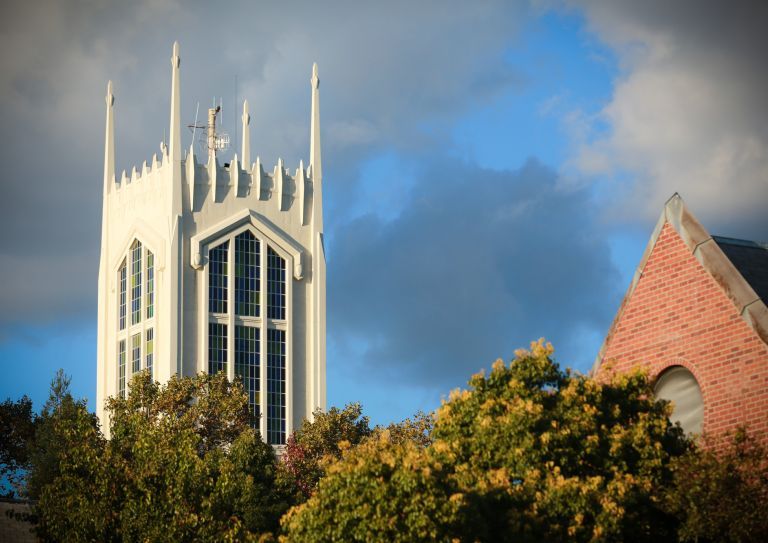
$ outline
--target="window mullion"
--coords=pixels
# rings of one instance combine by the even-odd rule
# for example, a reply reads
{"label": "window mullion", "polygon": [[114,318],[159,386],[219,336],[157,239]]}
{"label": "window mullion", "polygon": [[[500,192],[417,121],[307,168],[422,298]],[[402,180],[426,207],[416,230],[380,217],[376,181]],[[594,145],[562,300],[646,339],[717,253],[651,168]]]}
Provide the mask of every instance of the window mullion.
{"label": "window mullion", "polygon": [[230,382],[234,380],[235,370],[234,371],[235,355],[234,347],[235,345],[235,292],[236,288],[235,267],[235,254],[237,249],[234,237],[229,240],[228,262],[227,279],[228,284],[227,295],[227,321],[228,325],[227,344],[227,376]]}
{"label": "window mullion", "polygon": [[259,313],[261,320],[259,331],[260,337],[259,369],[260,375],[259,383],[260,413],[259,427],[262,438],[266,440],[267,436],[267,421],[268,408],[267,401],[268,397],[267,390],[267,353],[268,349],[267,338],[267,259],[267,244],[264,238],[259,238],[260,248],[259,257],[260,261],[259,304],[260,304]]}
{"label": "window mullion", "polygon": [[289,255],[285,262],[285,281],[284,285],[285,295],[285,322],[286,326],[285,341],[285,430],[286,441],[292,430],[293,408],[292,410],[293,403],[292,399],[293,393],[293,347],[292,337],[293,327],[292,302],[292,289],[293,277],[289,270],[293,270],[293,259]]}

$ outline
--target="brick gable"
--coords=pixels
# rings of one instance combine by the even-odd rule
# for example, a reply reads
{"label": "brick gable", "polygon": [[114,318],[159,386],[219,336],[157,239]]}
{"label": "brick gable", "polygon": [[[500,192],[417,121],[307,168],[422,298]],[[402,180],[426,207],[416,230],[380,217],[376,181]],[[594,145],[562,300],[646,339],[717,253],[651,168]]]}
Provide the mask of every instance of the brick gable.
{"label": "brick gable", "polygon": [[640,275],[624,302],[605,342],[596,371],[598,378],[611,369],[622,372],[639,366],[648,369],[653,379],[666,368],[680,364],[689,369],[699,382],[704,400],[704,432],[717,435],[744,423],[764,442],[768,441],[768,346],[742,316],[721,285],[692,253],[690,248],[669,222],[665,222],[650,252]]}

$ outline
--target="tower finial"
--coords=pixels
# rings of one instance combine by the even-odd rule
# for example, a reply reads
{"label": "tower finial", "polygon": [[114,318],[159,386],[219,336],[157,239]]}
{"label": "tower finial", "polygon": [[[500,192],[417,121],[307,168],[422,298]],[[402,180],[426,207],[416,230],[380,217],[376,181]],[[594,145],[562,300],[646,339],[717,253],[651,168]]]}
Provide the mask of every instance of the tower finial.
{"label": "tower finial", "polygon": [[242,153],[241,151],[243,169],[250,170],[251,166],[250,151],[250,119],[248,102],[246,99],[243,104],[242,125]]}
{"label": "tower finial", "polygon": [[106,105],[105,149],[104,164],[104,197],[109,192],[115,175],[114,168],[114,114],[113,112],[114,98],[111,79],[107,85],[107,90],[105,99]]}

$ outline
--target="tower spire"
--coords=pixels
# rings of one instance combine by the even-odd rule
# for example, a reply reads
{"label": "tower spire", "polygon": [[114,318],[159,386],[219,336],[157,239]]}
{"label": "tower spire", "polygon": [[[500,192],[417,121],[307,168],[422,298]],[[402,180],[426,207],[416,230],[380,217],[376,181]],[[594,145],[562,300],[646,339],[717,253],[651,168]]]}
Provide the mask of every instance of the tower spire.
{"label": "tower spire", "polygon": [[176,40],[173,45],[173,50],[171,59],[172,73],[171,106],[169,133],[168,158],[170,164],[172,185],[170,189],[171,191],[171,209],[173,216],[182,213],[181,196],[182,189],[181,184],[181,144],[180,97],[179,66],[180,68],[179,44]]}
{"label": "tower spire", "polygon": [[323,232],[322,195],[322,172],[321,155],[320,132],[319,89],[320,80],[319,80],[317,63],[314,63],[312,68],[311,87],[312,91],[311,106],[310,162],[313,186],[313,208],[312,221],[316,231]]}
{"label": "tower spire", "polygon": [[107,90],[105,99],[106,103],[105,151],[104,160],[104,198],[109,192],[114,179],[114,115],[113,111],[114,99],[112,88],[112,81],[110,80],[107,85]]}
{"label": "tower spire", "polygon": [[169,147],[168,151],[170,159],[180,159],[180,104],[179,71],[180,62],[179,51],[179,44],[177,40],[173,45],[173,52],[171,60],[172,70],[171,110],[169,133]]}
{"label": "tower spire", "polygon": [[248,102],[246,99],[243,104],[242,125],[242,153],[241,151],[243,169],[250,170],[251,166],[250,149],[250,119]]}

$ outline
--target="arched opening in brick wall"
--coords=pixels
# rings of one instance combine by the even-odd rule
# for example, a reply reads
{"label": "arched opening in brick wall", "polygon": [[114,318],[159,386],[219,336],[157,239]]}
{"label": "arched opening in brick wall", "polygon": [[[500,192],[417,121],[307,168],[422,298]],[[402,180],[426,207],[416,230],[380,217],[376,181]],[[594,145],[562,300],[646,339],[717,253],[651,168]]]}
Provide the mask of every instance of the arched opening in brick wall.
{"label": "arched opening in brick wall", "polygon": [[689,370],[682,366],[672,366],[661,373],[657,379],[654,388],[654,392],[657,398],[673,402],[673,411],[671,417],[671,422],[678,422],[687,435],[698,435],[702,433],[704,416],[704,404],[700,387],[695,377]]}

